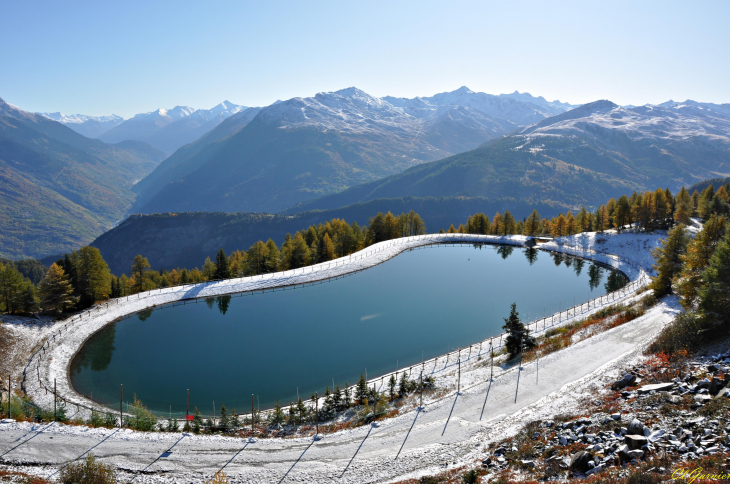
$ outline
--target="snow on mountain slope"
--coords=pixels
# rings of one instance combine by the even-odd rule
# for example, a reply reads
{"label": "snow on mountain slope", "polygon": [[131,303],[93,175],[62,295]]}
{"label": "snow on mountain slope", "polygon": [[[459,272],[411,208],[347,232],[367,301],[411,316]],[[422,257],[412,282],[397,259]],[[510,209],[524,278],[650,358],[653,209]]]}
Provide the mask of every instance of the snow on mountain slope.
{"label": "snow on mountain slope", "polygon": [[602,100],[587,104],[557,116],[545,120],[523,130],[518,134],[533,136],[562,136],[577,135],[583,137],[602,137],[622,134],[633,140],[647,139],[652,140],[689,140],[693,138],[702,139],[708,142],[726,144],[730,147],[730,111],[726,115],[722,109],[711,110],[696,103],[665,103],[661,105],[649,105],[627,108],[619,106],[609,101]]}
{"label": "snow on mountain slope", "polygon": [[526,93],[521,95],[517,92],[510,95],[502,95],[498,96],[484,93],[475,92],[464,86],[454,91],[441,93],[430,97],[402,98],[386,97],[382,98],[393,105],[401,108],[407,113],[416,117],[425,118],[437,115],[439,109],[449,106],[459,106],[471,108],[490,118],[508,123],[514,128],[532,124],[553,115],[563,112],[570,106],[560,102],[549,103],[542,98],[536,98]]}
{"label": "snow on mountain slope", "polygon": [[177,106],[171,109],[160,109],[151,112],[138,114],[99,136],[104,141],[112,143],[124,140],[138,140],[147,142],[169,155],[182,146],[194,141],[217,126],[221,121],[248,108],[225,101],[209,109],[202,109],[196,110],[187,106]]}
{"label": "snow on mountain slope", "polygon": [[67,126],[80,134],[90,138],[95,138],[112,128],[122,123],[124,118],[114,114],[107,116],[93,116],[78,114],[68,115],[58,112],[53,113],[35,113],[61,123]]}
{"label": "snow on mountain slope", "polygon": [[559,100],[547,101],[544,97],[540,96],[536,97],[526,92],[521,93],[517,90],[509,94],[500,94],[499,97],[510,98],[520,101],[534,104],[552,114],[557,114],[578,107],[578,105],[573,105],[569,103],[560,102]]}

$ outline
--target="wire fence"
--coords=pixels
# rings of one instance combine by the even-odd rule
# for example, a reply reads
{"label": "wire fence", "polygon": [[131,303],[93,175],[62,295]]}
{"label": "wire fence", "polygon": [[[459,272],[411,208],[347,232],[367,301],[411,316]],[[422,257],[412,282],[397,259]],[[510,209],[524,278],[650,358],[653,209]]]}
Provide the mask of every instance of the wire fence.
{"label": "wire fence", "polygon": [[[193,288],[202,289],[223,281],[209,281],[202,283],[161,288],[111,300],[71,317],[53,331],[33,354],[24,368],[21,388],[27,394],[29,384],[36,384],[45,395],[54,395],[52,400],[66,410],[75,410],[76,414],[83,410],[96,414],[115,414],[125,419],[130,417],[132,408],[128,402],[121,401],[119,411],[95,403],[90,396],[82,395],[90,404],[70,399],[49,388],[50,382],[44,382],[41,376],[41,366],[53,343],[66,331],[77,323],[90,320],[103,311],[134,299],[146,298],[164,292],[171,294]],[[588,257],[598,255],[611,259],[616,265],[627,264],[638,271],[640,277],[617,290],[525,324],[528,329],[536,333],[561,325],[574,318],[618,302],[632,295],[650,281],[647,275],[637,264],[612,255],[572,246],[559,246],[559,251],[549,246],[545,250],[565,253],[573,257],[588,259],[615,270],[621,269]],[[373,387],[380,393],[392,375],[398,380],[405,372],[405,378],[412,381],[415,369],[421,368],[416,377],[423,375],[433,376],[456,365],[482,355],[487,347],[496,352],[504,347],[505,332],[493,337],[454,350],[414,365],[378,376],[367,381],[368,387]],[[198,300],[225,295],[240,297],[267,292],[293,290],[297,287],[321,284],[349,276],[387,261],[390,257],[347,273],[305,282],[280,285],[270,288],[250,289],[246,291],[185,298],[148,307],[172,307],[189,304],[197,304]],[[286,273],[290,276],[346,265],[348,261],[361,260],[395,246],[399,238],[366,250],[328,262],[306,267],[278,273],[251,276],[236,280],[260,280],[273,279],[274,274],[280,279],[286,279]],[[469,245],[481,244],[523,246],[527,240],[512,240],[495,237],[493,241],[481,236],[472,240],[462,234],[448,234],[447,240],[431,242],[424,246],[403,247],[399,252],[441,245]],[[246,418],[268,419],[273,409],[259,410],[254,408],[251,413],[239,414]],[[157,414],[158,418],[182,419],[186,414],[171,411]],[[417,243],[428,240],[433,240],[433,236],[422,235],[408,238]],[[37,415],[48,414],[40,405],[28,403]],[[133,317],[140,311],[136,308],[133,313],[116,318],[111,323]],[[214,420],[220,417],[215,412],[211,415],[203,414],[203,418]],[[355,384],[342,389],[344,391],[355,391]]]}

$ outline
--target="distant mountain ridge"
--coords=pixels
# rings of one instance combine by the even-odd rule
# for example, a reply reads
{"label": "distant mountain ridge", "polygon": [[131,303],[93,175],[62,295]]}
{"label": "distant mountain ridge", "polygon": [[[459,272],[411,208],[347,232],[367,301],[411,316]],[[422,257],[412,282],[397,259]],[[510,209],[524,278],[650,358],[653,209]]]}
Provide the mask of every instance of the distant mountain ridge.
{"label": "distant mountain ridge", "polygon": [[146,113],[141,113],[121,123],[99,136],[101,140],[110,143],[114,143],[126,140],[138,140],[147,142],[169,155],[182,146],[196,140],[230,116],[248,108],[225,101],[209,109],[200,109],[196,110],[187,106],[177,106],[171,109],[160,109]]}
{"label": "distant mountain ridge", "polygon": [[60,123],[43,116],[27,112],[0,99],[0,219],[0,256],[9,258],[36,257],[74,248],[89,242],[116,221],[124,217],[135,196],[129,189],[135,180],[142,178],[165,157],[160,151],[141,141],[125,141],[112,146],[96,139],[89,139]]}
{"label": "distant mountain ridge", "polygon": [[124,121],[122,117],[114,114],[107,116],[91,116],[78,114],[68,115],[58,112],[54,113],[36,113],[58,122],[67,126],[80,134],[89,138],[96,138],[110,129],[118,125]]}
{"label": "distant mountain ridge", "polygon": [[320,209],[325,210],[376,199],[411,197],[500,197],[509,196],[534,202],[561,203],[569,206],[592,205],[627,192],[665,187],[675,190],[701,180],[730,174],[730,115],[725,115],[724,106],[689,102],[667,105],[624,108],[605,100],[587,104],[536,123],[513,134],[494,141],[474,150],[415,167],[383,179],[352,187],[342,192],[297,204],[283,213]]}
{"label": "distant mountain ridge", "polygon": [[210,210],[221,211],[273,212],[285,209],[297,202],[340,191],[358,183],[376,180],[419,164],[469,150],[564,109],[558,105],[551,106],[542,98],[547,108],[516,99],[474,92],[464,87],[450,93],[443,93],[427,98],[376,98],[353,86],[334,92],[323,92],[307,98],[294,98],[262,108],[247,125],[225,139],[218,138],[205,149],[200,146],[208,141],[201,138],[193,154],[180,164],[178,153],[172,156],[176,161],[162,163],[148,181],[143,180],[136,190],[140,199],[134,208],[143,213]]}

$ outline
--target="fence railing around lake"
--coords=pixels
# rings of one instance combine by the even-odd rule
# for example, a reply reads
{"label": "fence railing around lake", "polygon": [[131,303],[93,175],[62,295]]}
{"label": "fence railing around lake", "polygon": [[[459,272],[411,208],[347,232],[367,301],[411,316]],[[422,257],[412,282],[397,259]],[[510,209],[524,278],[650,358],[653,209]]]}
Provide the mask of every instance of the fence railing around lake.
{"label": "fence railing around lake", "polygon": [[[639,278],[617,290],[542,318],[526,323],[527,328],[536,333],[558,326],[574,318],[621,301],[632,295],[639,289],[649,283],[649,277],[637,264],[615,256],[588,249],[562,245],[557,251],[552,246],[545,250],[565,253],[573,257],[588,258],[598,255],[609,258],[616,263],[627,264],[638,270]],[[71,317],[51,333],[41,347],[34,352],[23,370],[22,389],[27,393],[26,389],[32,379],[45,394],[53,394],[54,390],[48,388],[49,382],[44,383],[39,370],[43,359],[49,351],[52,343],[66,331],[77,323],[90,320],[101,312],[134,299],[142,299],[165,292],[171,295],[195,287],[201,289],[224,281],[208,281],[208,282],[161,288],[111,300]],[[484,347],[489,343],[493,352],[503,348],[505,333],[454,350],[414,365],[368,379],[369,387],[380,382],[380,390],[391,375],[397,376],[406,371],[407,378],[412,378],[414,368],[421,367],[422,371],[428,366],[434,365],[430,375],[443,371],[461,361],[462,352],[468,353],[467,361],[476,348],[475,356],[481,355]],[[400,239],[395,239],[378,246],[327,262],[283,272],[246,277],[246,282],[270,279],[276,274],[278,279],[286,279],[287,274],[291,276],[326,270],[371,256],[395,246]],[[352,273],[361,271],[387,261],[389,257],[380,262],[343,274],[312,281],[279,285],[270,288],[250,289],[240,295],[270,290],[285,290],[290,287],[316,284],[340,278]],[[119,413],[102,405],[79,402],[56,394],[54,400],[73,408],[104,413]],[[452,241],[429,242],[425,245],[470,245],[481,244],[523,246],[523,241],[512,240],[510,244],[500,237],[495,237],[495,241],[480,241],[458,240]],[[171,306],[189,304],[191,300],[237,294],[234,288],[242,283],[231,283],[231,293],[183,298],[160,305]],[[430,236],[417,236],[408,238],[417,242],[431,240]],[[124,315],[109,322],[131,317],[141,310],[135,309],[133,314]],[[403,247],[402,251],[425,247],[416,245],[412,247]],[[436,370],[439,361],[445,361],[443,368]],[[261,412],[262,417],[269,413],[270,409]],[[355,385],[347,387],[352,391]],[[219,418],[214,415],[206,418]],[[90,401],[91,397],[83,396]]]}

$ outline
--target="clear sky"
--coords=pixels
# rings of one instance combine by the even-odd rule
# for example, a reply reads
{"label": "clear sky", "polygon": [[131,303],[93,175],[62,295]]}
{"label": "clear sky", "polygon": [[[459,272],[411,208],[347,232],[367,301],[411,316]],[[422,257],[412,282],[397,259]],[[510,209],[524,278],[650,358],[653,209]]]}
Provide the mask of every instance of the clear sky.
{"label": "clear sky", "polygon": [[473,90],[497,94],[517,90],[577,104],[606,98],[620,104],[640,104],[689,99],[711,102],[730,102],[730,1],[541,1],[467,2],[331,1],[262,2],[226,1],[60,1],[38,2],[30,0],[0,2],[0,97],[27,110],[101,115],[115,113],[128,118],[136,113],[182,105],[206,109],[224,100],[249,106],[268,105],[274,101],[355,86],[375,96],[425,96],[466,86]]}

